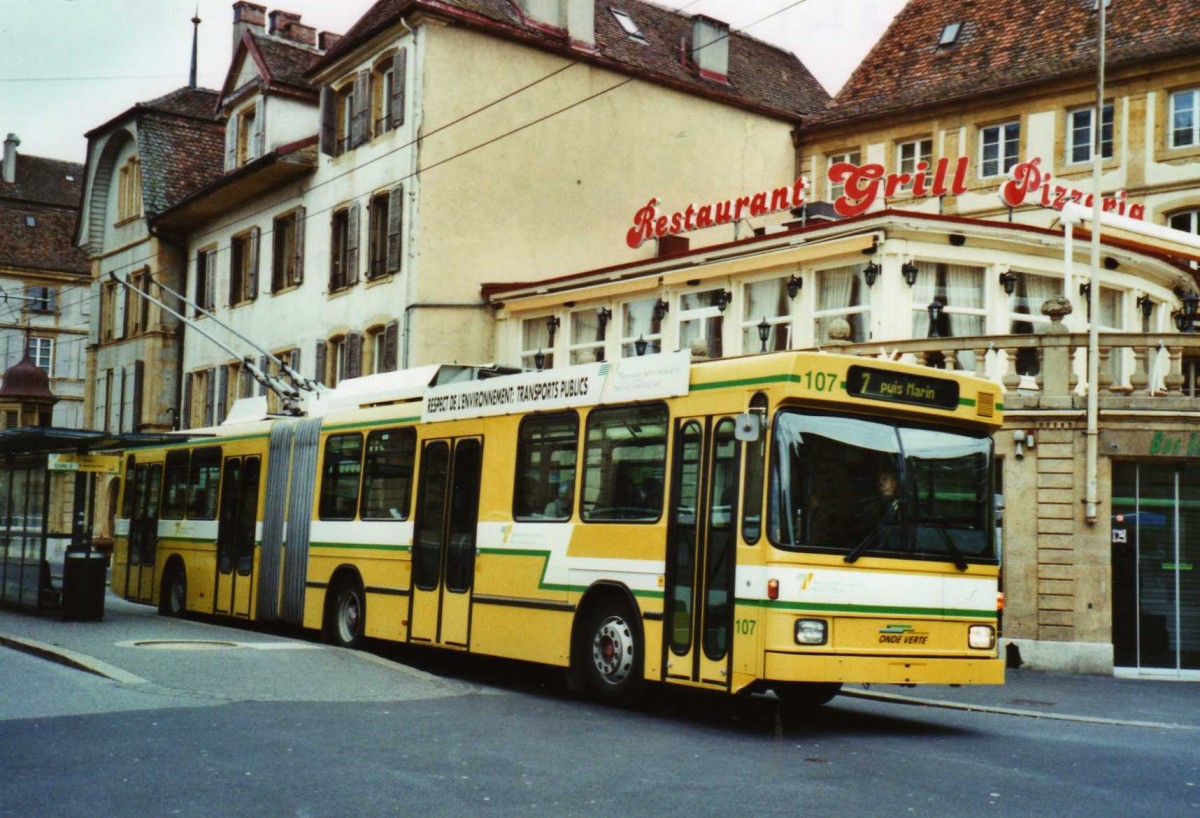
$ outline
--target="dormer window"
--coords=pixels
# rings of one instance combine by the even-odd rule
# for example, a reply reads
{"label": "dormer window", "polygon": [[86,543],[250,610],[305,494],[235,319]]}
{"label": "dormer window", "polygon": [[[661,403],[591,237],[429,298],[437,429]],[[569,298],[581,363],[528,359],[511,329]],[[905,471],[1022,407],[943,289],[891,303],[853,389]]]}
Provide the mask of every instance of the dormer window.
{"label": "dormer window", "polygon": [[644,36],[637,24],[629,14],[623,11],[615,9],[610,9],[611,13],[628,36],[640,40],[644,40]]}
{"label": "dormer window", "polygon": [[948,24],[943,29],[938,44],[938,48],[947,48],[956,44],[962,27],[962,23],[957,22]]}
{"label": "dormer window", "polygon": [[118,222],[137,217],[141,213],[142,203],[140,158],[136,154],[129,157],[120,169],[118,183],[117,218]]}
{"label": "dormer window", "polygon": [[252,105],[239,112],[237,119],[237,156],[236,165],[240,167],[259,157],[262,151],[262,136],[257,123],[257,105]]}

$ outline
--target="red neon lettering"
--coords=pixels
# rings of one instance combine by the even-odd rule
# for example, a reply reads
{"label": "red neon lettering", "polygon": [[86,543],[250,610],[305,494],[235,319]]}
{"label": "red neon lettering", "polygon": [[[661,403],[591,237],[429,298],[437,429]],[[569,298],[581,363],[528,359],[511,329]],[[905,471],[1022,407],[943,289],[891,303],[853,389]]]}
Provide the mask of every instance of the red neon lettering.
{"label": "red neon lettering", "polygon": [[653,228],[653,222],[656,216],[657,199],[652,198],[648,203],[635,214],[633,227],[628,231],[626,239],[627,244],[631,249],[636,249],[652,236]]}
{"label": "red neon lettering", "polygon": [[828,172],[828,178],[831,183],[844,185],[844,194],[834,202],[834,210],[843,217],[850,217],[862,214],[872,205],[878,193],[879,182],[884,175],[884,167],[880,164],[871,164],[858,166],[845,162],[836,162],[831,165]]}

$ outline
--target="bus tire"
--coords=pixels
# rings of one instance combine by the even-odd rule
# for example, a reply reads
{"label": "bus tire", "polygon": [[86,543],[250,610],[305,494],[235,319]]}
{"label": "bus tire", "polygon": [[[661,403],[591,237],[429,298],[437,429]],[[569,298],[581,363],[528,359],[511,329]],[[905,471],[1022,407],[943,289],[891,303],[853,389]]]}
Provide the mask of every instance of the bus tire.
{"label": "bus tire", "polygon": [[361,585],[355,578],[343,577],[332,586],[327,599],[323,631],[324,640],[331,645],[349,648],[355,647],[362,641],[365,622],[365,595]]}
{"label": "bus tire", "polygon": [[177,562],[172,562],[167,568],[162,581],[159,602],[159,613],[166,616],[175,617],[182,617],[186,612],[187,589],[185,568]]}
{"label": "bus tire", "polygon": [[840,691],[843,683],[837,682],[826,683],[808,682],[775,683],[772,688],[778,697],[787,705],[804,709],[808,709],[824,705],[833,699]]}
{"label": "bus tire", "polygon": [[635,700],[643,680],[643,647],[637,621],[627,604],[610,600],[594,605],[587,614],[576,655],[579,663],[579,676],[586,691],[595,699],[607,704],[626,706]]}

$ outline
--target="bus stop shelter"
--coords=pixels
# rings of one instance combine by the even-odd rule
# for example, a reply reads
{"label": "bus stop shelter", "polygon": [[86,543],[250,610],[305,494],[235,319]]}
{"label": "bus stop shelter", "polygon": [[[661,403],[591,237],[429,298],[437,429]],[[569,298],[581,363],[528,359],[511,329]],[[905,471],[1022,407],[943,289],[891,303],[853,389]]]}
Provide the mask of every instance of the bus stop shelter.
{"label": "bus stop shelter", "polygon": [[[170,439],[169,435],[153,433],[126,434],[48,427],[29,427],[0,431],[0,608],[18,608],[35,611],[68,611],[73,602],[70,592],[76,569],[106,572],[109,554],[93,550],[92,537],[98,476],[118,474],[118,451],[131,446],[146,445]],[[103,579],[100,583],[100,609],[102,613]]]}

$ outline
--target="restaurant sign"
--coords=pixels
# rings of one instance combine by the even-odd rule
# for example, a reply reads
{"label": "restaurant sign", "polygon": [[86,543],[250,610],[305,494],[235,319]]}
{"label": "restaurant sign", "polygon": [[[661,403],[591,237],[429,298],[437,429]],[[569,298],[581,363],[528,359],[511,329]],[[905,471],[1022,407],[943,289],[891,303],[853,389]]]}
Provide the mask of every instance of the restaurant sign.
{"label": "restaurant sign", "polygon": [[[917,162],[912,173],[888,173],[882,163],[855,164],[844,162],[833,162],[826,173],[829,184],[842,186],[844,192],[833,201],[834,210],[842,217],[853,217],[868,212],[881,196],[886,200],[902,194],[916,199],[968,193],[969,158],[964,156],[953,160],[945,156],[932,164],[926,161]],[[635,250],[646,241],[798,208],[806,203],[805,195],[810,186],[805,176],[790,185],[703,205],[690,204],[673,213],[659,211],[659,199],[653,198],[636,212],[626,238],[627,245]],[[1041,158],[1033,158],[1012,166],[1010,178],[999,187],[998,194],[1005,205],[1014,208],[1029,204],[1061,210],[1068,201],[1092,207],[1092,195],[1053,181],[1052,175],[1041,167]],[[1127,191],[1120,190],[1101,201],[1102,210],[1137,219],[1144,219],[1144,205],[1127,203]]]}

